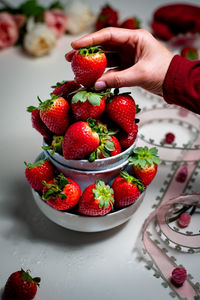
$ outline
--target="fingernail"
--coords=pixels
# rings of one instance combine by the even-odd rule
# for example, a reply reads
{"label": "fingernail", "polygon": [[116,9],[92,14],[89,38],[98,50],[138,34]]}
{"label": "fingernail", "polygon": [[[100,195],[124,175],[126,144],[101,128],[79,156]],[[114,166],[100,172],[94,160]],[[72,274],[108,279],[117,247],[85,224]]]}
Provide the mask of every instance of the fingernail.
{"label": "fingernail", "polygon": [[94,88],[95,86],[95,89],[99,90],[107,88],[106,87],[106,83],[103,81],[98,81],[96,82]]}

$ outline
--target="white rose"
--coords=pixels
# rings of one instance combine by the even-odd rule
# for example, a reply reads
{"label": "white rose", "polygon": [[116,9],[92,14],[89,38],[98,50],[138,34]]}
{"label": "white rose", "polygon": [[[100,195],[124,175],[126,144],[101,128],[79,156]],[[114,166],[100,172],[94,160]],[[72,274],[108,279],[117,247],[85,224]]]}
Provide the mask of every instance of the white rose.
{"label": "white rose", "polygon": [[34,23],[32,19],[31,18],[27,25],[27,32],[25,35],[23,44],[26,51],[30,54],[34,56],[41,56],[49,53],[56,45],[56,37],[54,33],[43,23]]}
{"label": "white rose", "polygon": [[78,34],[88,29],[89,26],[93,25],[95,20],[95,16],[91,11],[89,5],[85,3],[77,1],[70,1],[65,7],[65,14],[66,12],[68,22],[67,23],[67,27],[68,31],[72,34]]}

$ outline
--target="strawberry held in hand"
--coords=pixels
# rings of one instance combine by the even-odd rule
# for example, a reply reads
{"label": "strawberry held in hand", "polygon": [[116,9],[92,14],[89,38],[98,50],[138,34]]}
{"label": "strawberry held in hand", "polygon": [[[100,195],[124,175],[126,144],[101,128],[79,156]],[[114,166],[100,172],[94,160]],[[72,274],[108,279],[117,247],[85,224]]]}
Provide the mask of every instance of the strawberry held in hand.
{"label": "strawberry held in hand", "polygon": [[53,167],[49,161],[44,159],[45,160],[41,159],[34,163],[33,164],[25,162],[26,167],[25,172],[25,176],[28,182],[31,186],[34,189],[39,192],[41,192],[42,191],[44,186],[43,184],[43,180],[47,181],[51,180],[54,176],[54,171]]}
{"label": "strawberry held in hand", "polygon": [[74,95],[71,102],[71,106],[72,110],[75,120],[79,120],[86,121],[90,116],[90,118],[99,119],[105,109],[105,100],[110,92],[110,90],[109,90],[105,92],[98,92],[83,90],[82,90],[74,94]]}
{"label": "strawberry held in hand", "polygon": [[106,56],[104,52],[100,47],[96,46],[90,46],[92,47],[79,48],[81,49],[77,50],[73,56],[71,65],[74,73],[76,82],[83,85],[85,87],[92,87],[96,81],[104,72],[107,65],[107,61]]}
{"label": "strawberry held in hand", "polygon": [[67,159],[82,159],[96,150],[100,143],[100,139],[98,134],[96,130],[98,130],[98,129],[92,120],[91,120],[87,122],[81,121],[76,122],[69,126],[69,127],[66,132],[64,137],[62,146],[63,150],[63,156]]}
{"label": "strawberry held in hand", "polygon": [[79,202],[78,211],[81,214],[89,216],[103,216],[110,212],[112,210],[114,201],[114,194],[113,190],[110,186],[105,184],[103,180],[99,180],[96,184],[92,184],[90,185],[85,189]]}
{"label": "strawberry held in hand", "polygon": [[48,203],[48,205],[49,205],[57,210],[62,211],[70,209],[74,207],[78,202],[81,195],[81,191],[80,187],[77,182],[69,178],[66,178],[63,174],[59,174],[59,175],[47,183],[45,180],[44,185],[42,199]]}
{"label": "strawberry held in hand", "polygon": [[53,94],[58,96],[62,96],[65,100],[71,99],[71,93],[81,88],[81,87],[78,83],[73,80],[74,81],[68,81],[56,82],[58,83],[54,86],[51,87],[54,88],[54,89],[52,93]]}
{"label": "strawberry held in hand", "polygon": [[159,157],[157,155],[158,150],[154,147],[149,149],[148,148],[147,146],[143,147],[139,147],[133,150],[133,152],[130,158],[129,159],[129,164],[132,165],[133,171],[137,178],[138,178],[143,182],[144,186],[146,186],[150,184],[155,176],[157,172],[157,168],[160,161]]}
{"label": "strawberry held in hand", "polygon": [[125,171],[121,171],[119,176],[115,178],[114,183],[113,181],[112,187],[114,191],[115,199],[115,204],[116,208],[125,207],[135,202],[143,191],[144,191],[144,186],[140,180],[130,175]]}
{"label": "strawberry held in hand", "polygon": [[34,299],[35,296],[37,291],[37,287],[38,287],[40,282],[40,278],[38,277],[32,278],[27,270],[26,272],[22,269],[20,270],[15,272],[10,275],[6,283],[4,291],[3,298],[5,300],[30,300]]}
{"label": "strawberry held in hand", "polygon": [[40,112],[40,116],[42,120],[49,129],[49,130],[58,135],[60,135],[64,134],[69,124],[69,105],[67,101],[62,97],[51,94],[51,98],[43,102],[39,99],[40,103],[38,108]]}
{"label": "strawberry held in hand", "polygon": [[128,94],[130,93],[121,93],[123,94],[118,94],[112,97],[108,102],[106,106],[106,112],[110,119],[116,123],[118,125],[125,131],[129,134],[132,130],[134,122],[135,124],[136,105],[134,99]]}

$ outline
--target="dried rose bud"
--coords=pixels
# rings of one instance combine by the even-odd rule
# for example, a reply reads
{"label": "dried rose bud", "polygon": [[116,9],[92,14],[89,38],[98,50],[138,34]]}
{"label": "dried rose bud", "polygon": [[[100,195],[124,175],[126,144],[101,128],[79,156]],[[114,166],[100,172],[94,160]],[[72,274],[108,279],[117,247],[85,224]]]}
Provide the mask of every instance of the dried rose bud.
{"label": "dried rose bud", "polygon": [[177,173],[176,180],[177,182],[181,182],[181,183],[185,182],[186,178],[187,178],[188,172],[187,167],[185,167],[181,168],[181,169],[178,174]]}
{"label": "dried rose bud", "polygon": [[185,269],[183,268],[176,268],[172,271],[172,275],[171,279],[173,284],[179,286],[181,286],[185,281],[187,277],[187,273]]}
{"label": "dried rose bud", "polygon": [[165,141],[164,139],[165,143],[170,144],[172,144],[173,143],[175,139],[175,135],[172,133],[167,133],[165,136]]}
{"label": "dried rose bud", "polygon": [[188,226],[191,220],[191,215],[187,213],[182,213],[179,218],[178,221],[178,223],[179,227],[184,228]]}

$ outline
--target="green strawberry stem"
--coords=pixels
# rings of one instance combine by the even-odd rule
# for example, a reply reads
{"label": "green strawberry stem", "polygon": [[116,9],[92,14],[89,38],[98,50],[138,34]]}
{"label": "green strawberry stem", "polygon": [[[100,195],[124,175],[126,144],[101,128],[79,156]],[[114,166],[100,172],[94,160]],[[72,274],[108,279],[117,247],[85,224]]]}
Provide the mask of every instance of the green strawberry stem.
{"label": "green strawberry stem", "polygon": [[94,105],[95,106],[99,106],[101,100],[104,96],[105,100],[107,96],[110,95],[110,89],[108,89],[104,92],[97,91],[95,90],[81,89],[77,91],[72,98],[72,103],[76,103],[79,102],[83,103],[87,101],[88,100],[90,104]]}
{"label": "green strawberry stem", "polygon": [[47,188],[45,192],[44,192],[42,196],[42,200],[46,201],[52,198],[55,199],[56,199],[58,195],[62,201],[63,200],[67,198],[67,197],[63,192],[64,187],[68,184],[70,183],[65,176],[61,173],[59,175],[54,178],[54,183],[50,183],[49,185],[46,181],[43,181],[44,186]]}
{"label": "green strawberry stem", "polygon": [[41,159],[36,162],[34,163],[28,163],[24,161],[25,166],[29,169],[31,169],[35,167],[39,167],[43,164],[44,164],[46,160],[45,159]]}
{"label": "green strawberry stem", "polygon": [[54,135],[53,138],[51,145],[41,147],[43,148],[41,149],[47,150],[51,150],[50,154],[52,157],[55,153],[56,152],[60,154],[62,154],[62,146],[63,138],[65,137],[61,136],[58,136]]}
{"label": "green strawberry stem", "polygon": [[95,188],[93,188],[93,192],[94,198],[99,200],[99,208],[103,208],[106,209],[109,205],[109,204],[113,207],[114,200],[113,196],[114,192],[112,188],[108,185],[105,184],[103,180],[96,181]]}
{"label": "green strawberry stem", "polygon": [[129,175],[127,171],[120,171],[120,173],[121,177],[125,179],[127,181],[132,183],[136,185],[140,191],[141,192],[145,191],[144,190],[144,186],[142,182],[138,179],[130,175]]}
{"label": "green strawberry stem", "polygon": [[34,282],[35,282],[38,287],[40,286],[40,281],[41,281],[40,277],[38,277],[32,278],[29,272],[30,272],[29,270],[25,271],[22,269],[21,268],[21,273],[22,279],[23,281]]}
{"label": "green strawberry stem", "polygon": [[129,164],[132,165],[136,166],[143,169],[144,168],[150,165],[156,164],[156,165],[160,163],[160,159],[158,155],[157,154],[158,150],[154,147],[149,149],[146,145],[145,147],[138,147],[133,150],[129,159]]}
{"label": "green strawberry stem", "polygon": [[91,46],[89,47],[84,47],[79,49],[78,51],[80,55],[84,56],[93,55],[99,53],[104,53],[104,52],[100,46]]}

